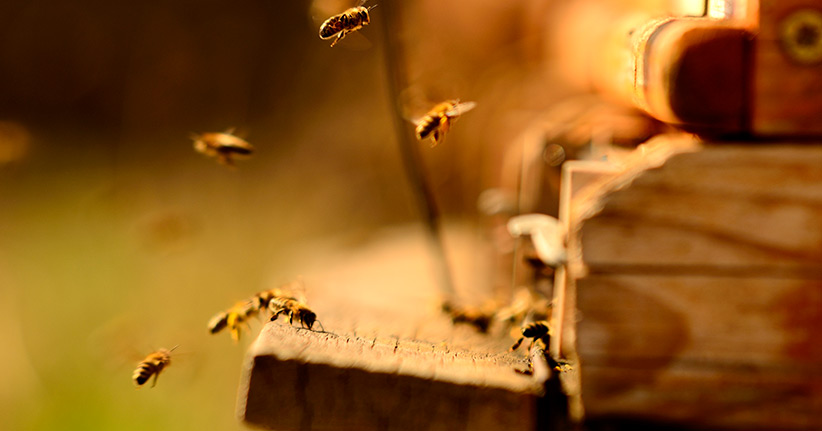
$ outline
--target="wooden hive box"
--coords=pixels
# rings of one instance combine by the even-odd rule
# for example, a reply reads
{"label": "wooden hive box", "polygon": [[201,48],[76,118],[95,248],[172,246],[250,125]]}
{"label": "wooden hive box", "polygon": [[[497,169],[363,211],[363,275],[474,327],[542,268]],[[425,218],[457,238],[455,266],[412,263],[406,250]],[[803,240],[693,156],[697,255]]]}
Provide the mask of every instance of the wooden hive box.
{"label": "wooden hive box", "polygon": [[570,232],[567,276],[556,281],[568,291],[562,350],[580,356],[583,404],[589,423],[632,424],[639,422],[656,424],[655,429],[673,428],[822,430],[822,144],[784,142],[748,145],[706,142],[685,135],[656,138],[619,163],[569,163],[564,170],[563,221]]}

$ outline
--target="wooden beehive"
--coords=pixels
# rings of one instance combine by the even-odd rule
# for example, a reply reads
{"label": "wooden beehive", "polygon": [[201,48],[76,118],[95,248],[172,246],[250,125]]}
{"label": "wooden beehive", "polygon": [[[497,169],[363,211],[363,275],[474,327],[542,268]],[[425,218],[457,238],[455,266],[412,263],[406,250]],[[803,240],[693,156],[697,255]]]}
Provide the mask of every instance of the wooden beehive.
{"label": "wooden beehive", "polygon": [[[822,429],[822,256],[822,141],[816,139],[822,132],[821,62],[797,59],[790,37],[812,54],[818,40],[810,38],[822,3],[810,0],[784,2],[707,2],[712,15],[700,18],[641,18],[636,25],[615,25],[613,63],[593,74],[594,87],[665,122],[714,137],[704,141],[687,134],[658,137],[627,156],[603,162],[570,162],[564,167],[559,216],[568,233],[568,264],[556,271],[553,354],[581,361],[560,395],[512,371],[525,360],[506,353],[505,341],[482,339],[450,327],[447,321],[428,322],[430,313],[405,313],[409,309],[424,309],[435,295],[408,298],[408,292],[425,292],[435,281],[405,276],[421,269],[397,268],[383,281],[353,282],[319,292],[317,307],[324,312],[349,304],[332,336],[268,324],[250,351],[240,403],[241,415],[249,424],[278,429],[539,429],[563,427],[566,414],[594,429],[672,428],[677,429]],[[346,303],[338,292],[358,292],[374,300],[371,304]],[[717,136],[768,138],[771,142],[718,141]],[[799,19],[806,30],[785,32],[790,19]],[[385,312],[377,319],[351,317]]]}
{"label": "wooden beehive", "polygon": [[[456,429],[489,430],[536,430],[565,419],[564,399],[556,387],[551,390],[531,377],[517,372],[528,367],[525,353],[508,353],[512,340],[506,336],[485,336],[468,327],[454,326],[438,309],[440,296],[427,255],[425,238],[419,230],[412,229],[377,235],[380,240],[355,252],[320,254],[316,256],[324,267],[307,270],[316,276],[305,277],[310,303],[327,332],[312,331],[280,321],[267,323],[249,350],[240,392],[238,415],[248,424],[269,429],[445,430]],[[469,236],[461,235],[463,240],[450,249],[463,250],[461,259],[469,258],[476,249]]]}
{"label": "wooden beehive", "polygon": [[579,323],[566,322],[563,350],[576,352],[581,362],[582,400],[589,422],[637,420],[697,429],[822,429],[822,251],[822,145],[785,142],[753,145],[703,142],[689,136],[657,138],[620,163],[568,164],[565,171],[564,221],[569,229],[569,264],[565,284],[569,300],[565,308],[578,310]]}

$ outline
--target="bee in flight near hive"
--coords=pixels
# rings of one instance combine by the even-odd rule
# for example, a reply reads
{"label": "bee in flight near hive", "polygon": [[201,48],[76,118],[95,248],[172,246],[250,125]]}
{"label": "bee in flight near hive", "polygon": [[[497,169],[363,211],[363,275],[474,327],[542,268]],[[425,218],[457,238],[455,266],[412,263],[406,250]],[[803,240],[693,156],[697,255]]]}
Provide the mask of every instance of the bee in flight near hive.
{"label": "bee in flight near hive", "polygon": [[227,310],[217,314],[209,321],[208,326],[210,333],[215,334],[225,328],[229,328],[232,338],[235,342],[240,340],[243,324],[248,325],[246,321],[258,313],[260,309],[258,301],[252,299],[238,302],[233,306]]}
{"label": "bee in flight near hive", "polygon": [[269,305],[269,309],[272,314],[271,321],[276,321],[280,314],[288,314],[289,318],[289,324],[293,324],[295,316],[304,328],[311,330],[315,322],[318,322],[316,318],[316,314],[303,303],[294,298],[288,297],[277,297],[270,300]]}
{"label": "bee in flight near hive", "polygon": [[521,344],[525,338],[531,338],[532,340],[528,350],[537,342],[543,343],[543,347],[548,347],[550,336],[552,332],[550,324],[547,320],[542,320],[529,323],[522,327],[522,336],[514,343],[510,349],[510,351],[515,351]]}
{"label": "bee in flight near hive", "polygon": [[438,104],[422,117],[412,121],[416,126],[415,130],[417,139],[421,141],[431,136],[432,140],[431,148],[436,146],[443,138],[450,128],[451,122],[456,120],[460,116],[474,108],[477,104],[474,102],[463,102],[461,103],[457,100],[449,100]]}
{"label": "bee in flight near hive", "polygon": [[349,33],[359,30],[364,26],[370,23],[370,12],[376,5],[368,7],[361,6],[365,2],[361,2],[359,6],[350,8],[339,14],[332,16],[322,23],[319,30],[319,37],[324,40],[337,36],[330,46],[332,47],[345,37]]}
{"label": "bee in flight near hive", "polygon": [[234,129],[230,128],[224,132],[211,132],[196,134],[191,134],[191,138],[194,142],[194,147],[196,151],[210,157],[216,157],[221,164],[228,166],[234,166],[234,157],[239,156],[250,156],[254,151],[254,147],[245,140],[234,135]]}
{"label": "bee in flight near hive", "polygon": [[294,299],[292,296],[303,298],[302,290],[304,290],[304,286],[301,279],[280,287],[259,292],[249,299],[238,302],[233,306],[227,310],[219,312],[210,319],[207,326],[210,333],[215,334],[221,332],[224,328],[229,328],[232,338],[235,342],[240,340],[243,326],[249,327],[248,322],[252,317],[259,315],[260,311],[268,309],[271,301],[276,298],[287,298]]}
{"label": "bee in flight near hive", "polygon": [[150,354],[139,363],[138,367],[134,372],[132,378],[136,385],[139,387],[146,383],[153,375],[154,377],[152,388],[156,385],[157,378],[162,370],[166,367],[170,365],[171,352],[179,346],[176,346],[171,349],[160,349]]}

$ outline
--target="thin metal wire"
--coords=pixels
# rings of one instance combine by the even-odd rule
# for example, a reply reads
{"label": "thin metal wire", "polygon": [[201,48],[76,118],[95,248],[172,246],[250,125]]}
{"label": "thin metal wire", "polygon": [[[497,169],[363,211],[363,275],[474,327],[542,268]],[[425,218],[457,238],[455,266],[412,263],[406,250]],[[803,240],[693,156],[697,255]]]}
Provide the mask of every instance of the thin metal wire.
{"label": "thin metal wire", "polygon": [[435,262],[439,281],[439,287],[446,299],[453,298],[455,292],[450,268],[447,261],[440,222],[440,212],[433,191],[425,174],[421,155],[419,149],[420,145],[411,133],[402,114],[402,108],[400,104],[400,91],[407,85],[405,59],[402,42],[399,37],[402,33],[403,22],[399,8],[395,0],[384,0],[379,4],[384,19],[380,20],[380,28],[383,36],[384,56],[388,78],[388,92],[393,111],[392,117],[400,150],[401,158],[413,192],[417,207],[421,213]]}

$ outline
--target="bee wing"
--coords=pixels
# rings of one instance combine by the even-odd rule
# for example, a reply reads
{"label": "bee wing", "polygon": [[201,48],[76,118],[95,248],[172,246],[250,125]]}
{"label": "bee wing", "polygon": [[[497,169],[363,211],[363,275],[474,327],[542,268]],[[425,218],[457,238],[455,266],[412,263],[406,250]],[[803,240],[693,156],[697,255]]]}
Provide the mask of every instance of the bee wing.
{"label": "bee wing", "polygon": [[337,43],[337,45],[349,50],[356,51],[363,51],[372,47],[373,45],[367,37],[361,33],[362,29],[353,32],[347,33],[345,37]]}
{"label": "bee wing", "polygon": [[[322,33],[322,29],[325,24],[353,6],[351,0],[313,0],[308,10],[315,29]],[[370,48],[372,45],[368,38],[359,33],[361,30],[346,34],[343,39],[338,42],[338,45],[342,46],[346,49],[358,51]],[[337,32],[324,37],[321,33],[320,38],[324,40],[328,40],[336,38],[340,32]],[[363,6],[367,0],[360,0],[356,6]]]}
{"label": "bee wing", "polygon": [[425,117],[425,115],[419,116],[415,116],[403,115],[403,118],[410,122],[415,126],[417,126]]}
{"label": "bee wing", "polygon": [[306,303],[306,293],[305,284],[303,280],[302,275],[295,280],[289,283],[282,287],[282,289],[285,294],[298,300],[299,302]]}
{"label": "bee wing", "polygon": [[330,17],[335,16],[340,13],[351,7],[351,0],[312,0],[308,9],[309,15],[312,20],[317,27]]}
{"label": "bee wing", "polygon": [[456,104],[453,108],[446,113],[446,115],[451,116],[458,116],[463,114],[475,108],[477,104],[472,101],[464,102]]}

